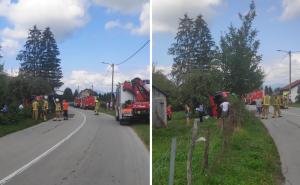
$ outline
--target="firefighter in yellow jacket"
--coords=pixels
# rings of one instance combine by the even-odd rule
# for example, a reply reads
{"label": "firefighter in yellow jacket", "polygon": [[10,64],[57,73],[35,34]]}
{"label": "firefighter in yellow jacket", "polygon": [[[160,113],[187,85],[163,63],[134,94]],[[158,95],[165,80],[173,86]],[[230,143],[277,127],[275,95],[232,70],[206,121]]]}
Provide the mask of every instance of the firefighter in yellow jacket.
{"label": "firefighter in yellow jacket", "polygon": [[32,104],[32,117],[34,120],[38,120],[38,114],[39,116],[38,110],[38,106],[39,104],[37,100],[35,98]]}
{"label": "firefighter in yellow jacket", "polygon": [[268,119],[269,110],[270,102],[270,97],[267,93],[263,98],[263,112],[262,119]]}
{"label": "firefighter in yellow jacket", "polygon": [[95,114],[98,115],[99,115],[100,107],[100,102],[97,98],[95,101]]}
{"label": "firefighter in yellow jacket", "polygon": [[54,121],[62,121],[60,120],[61,110],[61,104],[58,98],[56,98],[55,103],[55,116]]}
{"label": "firefighter in yellow jacket", "polygon": [[273,105],[273,110],[274,108],[273,112],[273,116],[271,117],[275,118],[276,116],[281,117],[282,117],[281,115],[280,106],[282,105],[281,98],[280,96],[275,96],[274,102]]}

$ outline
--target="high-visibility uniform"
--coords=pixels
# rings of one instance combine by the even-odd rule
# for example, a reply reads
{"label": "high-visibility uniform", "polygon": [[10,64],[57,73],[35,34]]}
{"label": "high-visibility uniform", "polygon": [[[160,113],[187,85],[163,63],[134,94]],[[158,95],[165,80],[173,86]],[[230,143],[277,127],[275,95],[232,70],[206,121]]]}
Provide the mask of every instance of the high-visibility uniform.
{"label": "high-visibility uniform", "polygon": [[270,100],[270,96],[269,95],[265,95],[263,98],[263,113],[262,118],[265,119],[263,118],[267,119],[268,117],[269,112]]}
{"label": "high-visibility uniform", "polygon": [[273,106],[274,110],[273,111],[273,118],[276,117],[277,113],[279,117],[281,117],[280,106],[282,104],[280,96],[276,96],[275,99]]}
{"label": "high-visibility uniform", "polygon": [[100,101],[96,101],[95,106],[95,111],[96,115],[98,115],[100,110]]}
{"label": "high-visibility uniform", "polygon": [[61,104],[59,102],[55,102],[55,113],[56,111],[55,115],[55,119],[53,120],[59,120],[60,121],[61,108]]}
{"label": "high-visibility uniform", "polygon": [[68,118],[68,111],[69,105],[67,101],[64,101],[63,104],[63,112],[64,120],[67,120]]}
{"label": "high-visibility uniform", "polygon": [[38,120],[38,103],[35,99],[32,104],[32,117],[34,120]]}
{"label": "high-visibility uniform", "polygon": [[42,109],[43,113],[43,118],[45,122],[47,119],[47,115],[49,107],[48,101],[46,100],[43,101]]}

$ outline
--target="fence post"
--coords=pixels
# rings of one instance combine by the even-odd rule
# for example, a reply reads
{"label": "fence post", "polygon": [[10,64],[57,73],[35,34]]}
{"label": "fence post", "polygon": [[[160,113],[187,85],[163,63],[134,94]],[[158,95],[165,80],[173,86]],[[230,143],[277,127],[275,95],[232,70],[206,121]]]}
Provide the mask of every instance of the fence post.
{"label": "fence post", "polygon": [[176,148],[176,138],[172,138],[171,150],[170,159],[170,168],[169,179],[169,183],[167,184],[172,185],[174,184],[174,178],[175,164]]}
{"label": "fence post", "polygon": [[192,158],[193,152],[195,145],[195,144],[197,137],[197,131],[198,133],[197,121],[199,120],[195,119],[194,122],[192,130],[192,135],[191,142],[188,153],[187,166],[187,185],[191,185],[192,183]]}

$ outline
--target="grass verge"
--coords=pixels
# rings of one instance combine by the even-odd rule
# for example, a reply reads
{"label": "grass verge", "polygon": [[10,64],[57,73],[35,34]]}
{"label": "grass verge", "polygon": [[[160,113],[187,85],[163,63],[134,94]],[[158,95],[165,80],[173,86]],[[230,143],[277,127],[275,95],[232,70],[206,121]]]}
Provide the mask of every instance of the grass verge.
{"label": "grass verge", "polygon": [[[206,132],[206,128],[210,125],[211,135],[209,154],[209,169],[204,173],[202,173],[202,168],[204,143],[197,143],[193,155],[193,162],[192,166],[193,174],[193,185],[259,185],[280,185],[283,179],[280,166],[280,159],[276,148],[274,142],[261,122],[249,113],[242,126],[242,128],[235,132],[231,138],[227,148],[223,152],[221,148],[222,144],[222,135],[216,119],[207,119],[200,127],[200,136],[204,136]],[[173,120],[169,122],[169,128],[165,128],[153,129],[153,145],[152,149],[153,165],[153,185],[168,184],[170,149],[172,136],[177,138],[177,146],[175,168],[175,174],[174,185],[187,184],[186,177],[186,166],[187,154],[191,136],[191,126],[186,126],[183,112],[178,112],[174,114]]]}
{"label": "grass verge", "polygon": [[[129,126],[134,130],[145,145],[149,151],[150,147],[150,126],[149,121],[133,121],[127,126]],[[100,112],[105,113],[110,115],[115,116],[115,114],[114,110],[102,109],[100,109]]]}
{"label": "grass verge", "polygon": [[25,118],[23,119],[18,121],[18,122],[10,124],[0,124],[0,137],[2,137],[11,133],[19,131],[38,124],[43,122],[45,122],[41,120],[37,120],[37,121],[30,118]]}
{"label": "grass verge", "polygon": [[288,105],[291,107],[293,107],[300,108],[300,103],[294,103],[292,104]]}

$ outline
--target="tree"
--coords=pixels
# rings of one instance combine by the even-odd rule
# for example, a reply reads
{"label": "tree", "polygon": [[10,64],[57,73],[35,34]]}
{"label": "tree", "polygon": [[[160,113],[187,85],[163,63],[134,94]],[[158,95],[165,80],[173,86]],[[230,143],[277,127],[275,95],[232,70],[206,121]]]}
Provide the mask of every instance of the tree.
{"label": "tree", "polygon": [[195,63],[195,60],[192,52],[193,50],[194,45],[193,40],[193,19],[189,18],[187,14],[185,14],[183,18],[180,19],[180,21],[176,37],[175,36],[175,41],[170,47],[168,52],[169,54],[174,56],[174,62],[172,68],[172,73],[171,73],[178,83],[180,83],[183,75],[187,73],[191,70],[191,64]]}
{"label": "tree", "polygon": [[42,50],[41,52],[41,44],[40,40],[42,35],[40,30],[35,26],[33,28],[29,30],[29,34],[27,38],[27,40],[24,46],[24,50],[21,50],[17,56],[17,60],[20,60],[21,64],[20,71],[20,73],[25,75],[35,77],[40,76],[41,71],[40,67]]}
{"label": "tree", "polygon": [[78,96],[78,94],[79,94],[77,89],[76,89],[73,95],[74,98]]}
{"label": "tree", "polygon": [[264,94],[269,94],[269,90],[268,86],[265,86],[264,90]]}
{"label": "tree", "polygon": [[66,87],[63,93],[63,98],[67,100],[68,101],[73,101],[73,94],[71,89],[67,87],[67,89]]}
{"label": "tree", "polygon": [[[0,64],[0,73],[4,71],[4,64]],[[1,54],[0,52],[0,61],[3,56]],[[1,53],[1,48],[2,48],[0,44],[0,51]]]}
{"label": "tree", "polygon": [[258,54],[258,50],[260,43],[256,38],[257,34],[257,30],[251,26],[256,16],[254,0],[250,5],[250,9],[248,13],[244,16],[239,14],[242,24],[239,28],[236,28],[231,25],[229,28],[229,32],[224,36],[221,36],[221,41],[220,45],[221,49],[221,68],[223,72],[224,76],[224,81],[225,89],[240,95],[247,93],[259,88],[263,82],[264,75],[262,70],[259,65],[262,58],[262,56]]}
{"label": "tree", "polygon": [[207,70],[211,70],[213,63],[214,58],[215,60],[216,54],[216,48],[215,43],[212,38],[210,31],[207,24],[203,18],[200,14],[195,20],[193,25],[193,35],[192,37],[194,46],[193,49],[193,53],[195,60],[193,65],[193,69],[200,69],[203,71]]}
{"label": "tree", "polygon": [[59,52],[54,36],[49,27],[48,27],[43,31],[41,39],[41,48],[42,52],[41,59],[41,77],[45,79],[49,82],[53,89],[58,88],[64,84],[61,81],[62,77],[63,77],[60,65],[60,60],[58,57],[60,53]]}
{"label": "tree", "polygon": [[269,86],[268,89],[269,95],[273,95],[273,91],[271,86]]}

